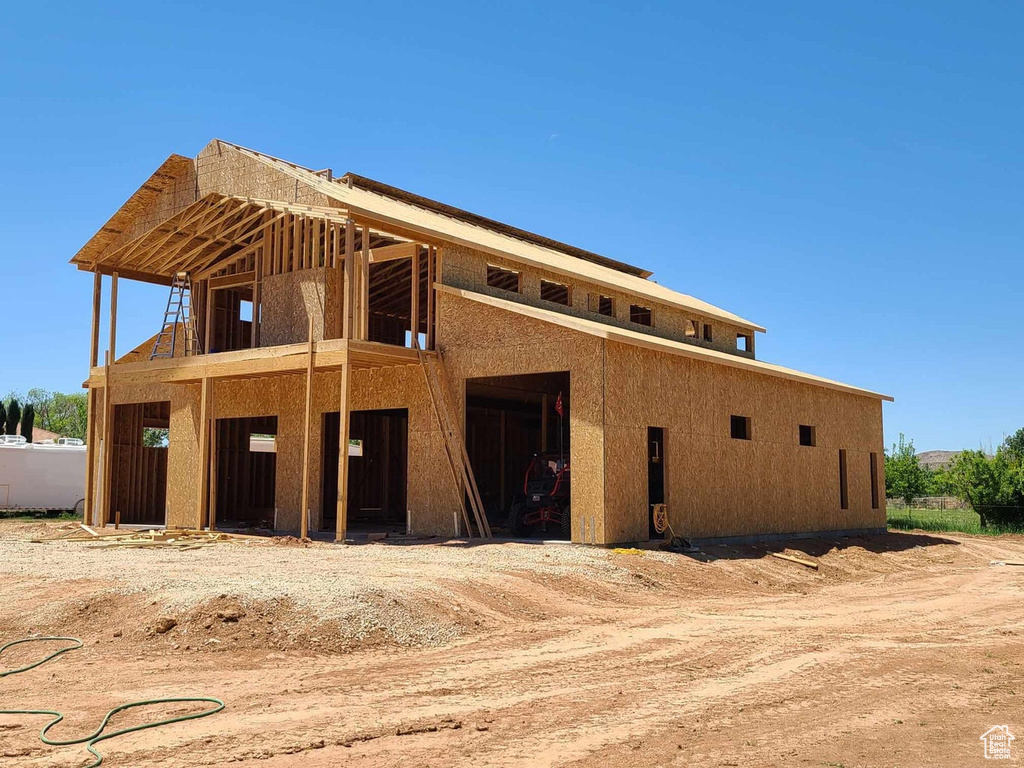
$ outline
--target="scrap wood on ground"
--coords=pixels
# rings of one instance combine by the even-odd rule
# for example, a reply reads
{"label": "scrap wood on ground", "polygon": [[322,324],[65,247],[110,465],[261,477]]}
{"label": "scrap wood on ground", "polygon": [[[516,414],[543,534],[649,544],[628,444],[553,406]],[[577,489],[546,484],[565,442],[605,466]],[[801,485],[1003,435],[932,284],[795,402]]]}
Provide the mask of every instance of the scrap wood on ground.
{"label": "scrap wood on ground", "polygon": [[115,530],[111,532],[99,531],[80,523],[77,527],[56,536],[29,539],[33,543],[66,542],[84,542],[91,543],[90,548],[109,548],[113,547],[134,548],[161,548],[192,549],[262,537],[194,529]]}

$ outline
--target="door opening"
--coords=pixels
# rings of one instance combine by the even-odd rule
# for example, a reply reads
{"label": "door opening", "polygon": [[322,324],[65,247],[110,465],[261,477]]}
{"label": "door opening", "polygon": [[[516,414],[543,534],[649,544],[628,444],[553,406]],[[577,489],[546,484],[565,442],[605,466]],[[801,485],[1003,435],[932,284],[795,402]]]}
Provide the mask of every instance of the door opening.
{"label": "door opening", "polygon": [[[408,409],[390,409],[369,411],[351,411],[350,416],[348,529],[404,531],[407,523]],[[321,531],[334,531],[337,524],[338,467],[340,419],[338,412],[328,412],[323,417],[323,446]]]}
{"label": "door opening", "polygon": [[653,539],[662,536],[655,528],[653,515],[654,505],[666,503],[665,488],[665,445],[664,441],[665,429],[658,427],[648,427],[647,433],[648,449],[648,508],[649,538]]}

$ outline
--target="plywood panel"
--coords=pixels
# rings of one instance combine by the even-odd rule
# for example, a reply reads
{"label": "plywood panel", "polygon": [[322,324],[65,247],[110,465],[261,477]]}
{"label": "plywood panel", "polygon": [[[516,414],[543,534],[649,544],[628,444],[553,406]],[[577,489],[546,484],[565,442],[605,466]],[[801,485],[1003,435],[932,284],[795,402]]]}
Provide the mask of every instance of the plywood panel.
{"label": "plywood panel", "polygon": [[314,268],[265,277],[262,288],[262,320],[260,345],[265,347],[307,341],[309,318],[314,318],[314,341],[337,337],[337,319],[340,315],[337,292],[338,281],[333,268]]}
{"label": "plywood panel", "polygon": [[[882,451],[881,404],[874,399],[615,343],[608,341],[606,353],[606,439],[609,529],[640,534],[645,525],[646,486],[636,482],[645,426],[660,426],[668,429],[668,477],[671,521],[677,533],[692,537],[736,536],[885,527],[884,511],[870,508],[869,453]],[[838,491],[838,449],[849,451],[850,510],[840,510]],[[753,440],[735,440],[730,437],[730,415],[750,416]],[[798,424],[816,426],[816,447],[799,445]]]}

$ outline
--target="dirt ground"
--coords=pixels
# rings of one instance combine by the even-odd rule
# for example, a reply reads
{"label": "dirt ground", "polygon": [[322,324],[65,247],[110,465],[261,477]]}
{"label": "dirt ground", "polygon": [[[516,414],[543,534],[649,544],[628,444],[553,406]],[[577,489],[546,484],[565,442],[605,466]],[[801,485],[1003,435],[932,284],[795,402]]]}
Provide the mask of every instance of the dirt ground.
{"label": "dirt ground", "polygon": [[[92,731],[108,709],[132,699],[196,695],[221,697],[228,708],[212,717],[129,735],[98,745],[107,766],[385,767],[390,766],[964,766],[985,764],[980,736],[992,726],[1005,724],[1018,735],[1015,760],[1024,755],[1024,567],[990,565],[990,560],[1024,560],[1024,538],[898,533],[869,538],[791,542],[787,552],[820,560],[818,572],[768,555],[785,545],[708,548],[695,557],[661,552],[627,553],[560,545],[383,542],[356,546],[256,541],[183,551],[97,548],[81,543],[31,544],[27,540],[69,524],[1,522],[0,527],[0,644],[35,633],[78,636],[87,646],[26,673],[0,679],[0,709],[58,709],[69,714],[57,738]],[[45,747],[35,736],[46,718],[0,715],[0,766],[79,766],[87,763],[85,749]],[[0,670],[38,658],[39,649],[19,646],[0,657]],[[155,719],[156,711],[119,715],[113,727]]]}

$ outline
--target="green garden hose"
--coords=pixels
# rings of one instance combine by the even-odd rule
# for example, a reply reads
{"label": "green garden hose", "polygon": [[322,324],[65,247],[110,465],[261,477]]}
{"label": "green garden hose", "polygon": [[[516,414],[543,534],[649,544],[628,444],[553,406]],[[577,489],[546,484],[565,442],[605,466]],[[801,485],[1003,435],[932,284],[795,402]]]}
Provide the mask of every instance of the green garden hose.
{"label": "green garden hose", "polygon": [[[66,746],[85,743],[87,750],[97,759],[85,768],[96,768],[102,764],[104,758],[94,747],[99,742],[132,732],[200,718],[215,714],[225,708],[224,702],[216,698],[204,697],[187,697],[144,700],[123,704],[110,710],[103,719],[96,731],[84,737],[70,740],[57,740],[48,738],[47,732],[63,720],[65,715],[57,711],[47,710],[0,710],[0,715],[49,715],[54,718],[43,727],[39,735],[40,740],[45,744],[53,746]],[[217,706],[207,710],[134,726],[109,733],[103,733],[111,718],[118,713],[138,707],[173,703],[211,703]],[[76,644],[62,648],[40,660],[20,668],[0,672],[0,678],[27,671],[39,666],[64,653],[83,648],[83,642],[77,638],[63,637],[38,637],[14,641],[0,647],[0,657],[8,648],[25,643],[38,642],[69,641]]]}

